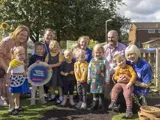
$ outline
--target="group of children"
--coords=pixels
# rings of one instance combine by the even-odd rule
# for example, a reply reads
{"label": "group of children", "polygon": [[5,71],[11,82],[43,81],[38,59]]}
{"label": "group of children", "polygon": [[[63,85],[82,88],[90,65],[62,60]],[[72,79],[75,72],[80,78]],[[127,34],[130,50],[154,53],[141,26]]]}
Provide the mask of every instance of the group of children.
{"label": "group of children", "polygon": [[[92,54],[93,57],[89,63],[85,59],[85,51],[81,49],[77,46],[74,50],[66,50],[62,53],[60,49],[60,46],[58,42],[54,40],[51,40],[49,46],[49,52],[46,57],[44,57],[45,47],[43,43],[39,42],[35,44],[35,52],[30,58],[28,67],[34,63],[39,63],[39,61],[48,63],[48,68],[52,69],[52,76],[50,80],[46,85],[50,90],[50,95],[47,100],[55,100],[56,97],[55,92],[55,88],[58,87],[59,98],[55,101],[62,106],[66,106],[68,94],[69,92],[69,102],[71,106],[75,106],[79,109],[86,109],[90,110],[103,109],[104,105],[103,106],[104,94],[104,88],[107,83],[108,85],[110,81],[109,64],[104,57],[104,50],[102,44],[96,44],[93,49]],[[10,63],[9,67],[7,71],[8,75],[12,74],[9,82],[8,80],[8,85],[10,85],[10,92],[12,97],[9,110],[13,115],[18,114],[19,111],[22,111],[22,108],[20,106],[20,102],[19,97],[21,93],[27,92],[28,88],[28,84],[26,75],[26,71],[24,62],[25,58],[25,49],[22,47],[16,47],[13,54],[14,58]],[[136,75],[132,67],[131,67],[125,63],[125,58],[119,54],[114,57],[115,61],[118,66],[114,76],[113,77],[117,82],[112,91],[111,98],[111,103],[109,107],[111,109],[117,107],[116,104],[117,97],[119,93],[123,89],[127,105],[127,110],[129,114],[126,116],[131,116],[132,101],[131,94],[133,90],[133,85],[136,78]],[[92,104],[89,108],[86,103],[87,101],[87,89],[90,85],[90,92],[93,96]],[[37,87],[32,84],[31,101],[31,105],[35,104],[36,93]],[[43,86],[39,86],[39,97],[42,104],[46,103],[44,96],[44,90]],[[79,100],[77,104],[73,101],[73,94],[75,83],[77,87],[78,96]],[[125,74],[131,79],[125,83],[124,83],[122,78]],[[15,102],[15,110],[14,106],[13,102]]]}

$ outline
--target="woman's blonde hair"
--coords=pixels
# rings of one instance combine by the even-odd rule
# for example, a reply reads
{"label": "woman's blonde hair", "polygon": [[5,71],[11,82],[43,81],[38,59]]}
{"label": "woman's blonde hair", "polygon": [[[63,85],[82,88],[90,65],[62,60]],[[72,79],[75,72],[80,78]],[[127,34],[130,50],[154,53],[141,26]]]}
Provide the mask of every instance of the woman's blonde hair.
{"label": "woman's blonde hair", "polygon": [[125,56],[128,61],[128,56],[127,58],[128,54],[135,53],[137,57],[141,57],[141,53],[139,49],[136,45],[129,45],[125,50]]}
{"label": "woman's blonde hair", "polygon": [[89,40],[90,40],[89,36],[80,36],[78,39],[78,44],[80,44],[80,40],[82,39],[86,41],[88,44],[89,46]]}
{"label": "woman's blonde hair", "polygon": [[28,27],[24,25],[20,25],[13,31],[12,36],[15,41],[17,36],[21,31],[26,31],[28,34],[27,39],[27,41],[30,35],[30,32]]}
{"label": "woman's blonde hair", "polygon": [[104,49],[102,45],[100,44],[96,44],[93,48],[92,56],[95,57],[95,49],[102,49],[103,55],[104,53]]}

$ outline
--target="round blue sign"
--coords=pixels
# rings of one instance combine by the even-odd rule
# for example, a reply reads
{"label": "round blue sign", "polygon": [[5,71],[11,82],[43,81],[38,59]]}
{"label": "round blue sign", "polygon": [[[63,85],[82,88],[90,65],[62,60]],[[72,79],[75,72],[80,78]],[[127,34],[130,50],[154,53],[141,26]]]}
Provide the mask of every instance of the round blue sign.
{"label": "round blue sign", "polygon": [[30,75],[30,80],[35,83],[43,82],[43,81],[47,79],[48,75],[48,70],[43,66],[35,66],[35,67],[31,69],[30,73],[29,77]]}

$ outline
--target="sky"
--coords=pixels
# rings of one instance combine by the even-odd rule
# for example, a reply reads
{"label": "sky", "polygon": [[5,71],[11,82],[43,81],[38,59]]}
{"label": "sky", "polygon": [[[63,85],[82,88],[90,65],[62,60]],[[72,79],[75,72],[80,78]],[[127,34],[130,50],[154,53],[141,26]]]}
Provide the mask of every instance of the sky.
{"label": "sky", "polygon": [[134,22],[160,22],[160,0],[123,0],[123,1],[126,5],[122,6],[124,7],[120,7],[119,6],[120,10],[118,10],[120,14],[126,16],[127,18],[131,18],[131,21]]}

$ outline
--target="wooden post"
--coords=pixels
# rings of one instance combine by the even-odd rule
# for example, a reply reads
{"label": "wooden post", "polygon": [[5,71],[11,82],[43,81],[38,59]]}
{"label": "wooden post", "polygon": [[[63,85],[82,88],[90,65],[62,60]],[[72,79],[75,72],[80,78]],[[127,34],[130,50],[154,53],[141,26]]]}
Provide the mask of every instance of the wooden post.
{"label": "wooden post", "polygon": [[156,51],[156,86],[159,91],[159,95],[160,93],[160,83],[158,78],[160,77],[159,72],[160,74],[160,48],[157,48]]}

